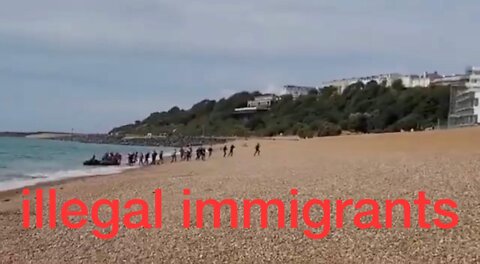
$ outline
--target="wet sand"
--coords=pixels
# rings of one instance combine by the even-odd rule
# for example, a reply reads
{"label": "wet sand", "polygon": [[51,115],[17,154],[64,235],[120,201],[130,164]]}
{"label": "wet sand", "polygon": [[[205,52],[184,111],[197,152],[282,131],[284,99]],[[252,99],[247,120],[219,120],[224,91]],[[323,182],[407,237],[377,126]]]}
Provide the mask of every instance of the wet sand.
{"label": "wet sand", "polygon": [[[441,131],[371,135],[359,135],[301,140],[241,140],[236,142],[236,152],[234,158],[223,158],[220,150],[216,146],[212,160],[183,162],[128,171],[121,174],[83,178],[41,185],[45,189],[54,187],[57,191],[58,205],[71,198],[79,198],[89,206],[98,199],[119,199],[121,204],[132,198],[144,198],[153,208],[154,200],[153,192],[157,187],[163,191],[163,228],[156,229],[127,230],[121,225],[117,236],[110,240],[100,240],[91,234],[95,228],[89,216],[87,226],[78,230],[71,230],[60,225],[54,230],[48,229],[22,229],[21,197],[18,190],[0,193],[0,263],[62,263],[66,262],[145,263],[267,263],[437,263],[444,262],[479,263],[480,256],[480,128]],[[182,228],[183,188],[191,189],[190,200],[211,198],[219,200],[230,198],[237,200],[260,198],[265,199],[277,198],[287,202],[291,200],[290,189],[297,188],[299,193],[296,197],[300,205],[313,198],[336,200],[371,198],[381,202],[387,199],[416,199],[418,191],[425,191],[431,201],[446,198],[452,199],[459,205],[455,210],[461,220],[456,228],[445,230],[437,228],[422,229],[417,225],[417,211],[412,206],[412,226],[409,230],[402,227],[403,217],[398,211],[393,218],[394,228],[360,230],[353,225],[354,210],[346,210],[344,214],[345,224],[341,229],[336,228],[332,218],[332,228],[327,238],[312,240],[304,236],[305,225],[300,218],[299,228],[289,228],[289,218],[285,229],[276,228],[275,210],[270,210],[270,228],[259,229],[259,210],[252,210],[252,229],[230,229],[228,211],[222,211],[222,227],[214,230],[208,209],[205,214],[205,229]],[[262,145],[262,156],[253,158],[254,146],[259,141]],[[48,217],[48,205],[45,197],[43,216]],[[427,220],[436,217],[432,210],[427,210]],[[320,216],[319,211],[312,209],[312,215]],[[108,214],[101,214],[103,220],[109,220]],[[192,209],[192,227],[196,223]],[[36,217],[32,209],[31,218]],[[153,209],[149,216],[153,220]]]}

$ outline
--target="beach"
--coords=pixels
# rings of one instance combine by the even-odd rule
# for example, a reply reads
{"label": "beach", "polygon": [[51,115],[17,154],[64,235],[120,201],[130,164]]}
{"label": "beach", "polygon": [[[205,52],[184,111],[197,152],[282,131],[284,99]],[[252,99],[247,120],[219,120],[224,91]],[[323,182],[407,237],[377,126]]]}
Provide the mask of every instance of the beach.
{"label": "beach", "polygon": [[[91,234],[95,227],[90,218],[84,228],[72,230],[60,225],[55,229],[23,229],[22,224],[22,201],[21,190],[0,192],[0,263],[63,263],[67,262],[90,263],[270,263],[473,263],[480,261],[480,128],[450,130],[403,133],[356,135],[295,140],[265,139],[237,140],[234,157],[224,158],[219,146],[215,146],[213,157],[205,161],[181,162],[126,171],[119,174],[77,178],[38,185],[42,189],[56,188],[58,204],[75,197],[90,205],[99,199],[118,199],[122,202],[135,198],[143,199],[153,206],[155,189],[162,189],[162,228],[129,230],[121,225],[118,234],[111,240],[101,240]],[[380,202],[389,199],[415,200],[419,191],[424,191],[430,200],[451,199],[457,203],[458,225],[451,229],[421,229],[417,223],[417,211],[412,207],[412,228],[402,228],[403,218],[398,212],[393,215],[394,228],[359,230],[353,223],[355,210],[345,210],[344,215],[345,223],[342,229],[332,226],[327,237],[315,240],[306,237],[303,231],[307,229],[301,221],[298,228],[288,228],[277,228],[275,210],[269,210],[269,228],[263,229],[259,227],[260,211],[252,210],[252,228],[231,229],[227,211],[222,210],[222,228],[214,229],[211,210],[205,210],[204,229],[197,229],[192,218],[192,228],[184,229],[182,204],[185,198],[183,189],[190,189],[189,200],[204,199],[280,199],[287,202],[292,199],[291,188],[298,189],[297,199],[300,205],[312,198],[338,200],[370,198]],[[261,145],[261,156],[253,157],[254,148],[258,141]],[[431,209],[426,212],[427,220],[436,217]],[[100,214],[106,222],[109,214]],[[42,212],[48,219],[48,209]],[[48,208],[46,197],[42,203]],[[150,210],[152,220],[154,212]]]}

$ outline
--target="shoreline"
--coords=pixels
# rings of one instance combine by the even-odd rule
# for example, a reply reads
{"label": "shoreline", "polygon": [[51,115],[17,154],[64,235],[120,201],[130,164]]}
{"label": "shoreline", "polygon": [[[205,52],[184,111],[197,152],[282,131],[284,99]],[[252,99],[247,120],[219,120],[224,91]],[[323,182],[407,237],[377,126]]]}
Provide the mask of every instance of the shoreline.
{"label": "shoreline", "polygon": [[[13,196],[17,195],[21,195],[22,190],[26,188],[41,188],[43,189],[48,187],[59,186],[63,184],[66,184],[78,181],[84,181],[87,179],[92,179],[102,177],[112,177],[124,174],[131,171],[139,171],[147,169],[152,166],[140,166],[138,167],[134,167],[122,171],[109,174],[102,174],[86,175],[66,178],[58,179],[53,179],[48,181],[40,182],[34,184],[26,185],[22,187],[4,190],[0,190],[0,202]],[[156,166],[161,166],[160,164]]]}
{"label": "shoreline", "polygon": [[[212,157],[204,161],[180,162],[134,169],[117,174],[81,177],[39,184],[37,188],[56,188],[58,206],[72,199],[78,199],[90,206],[100,199],[119,200],[122,204],[132,199],[143,199],[149,207],[155,203],[154,189],[162,189],[162,228],[127,230],[121,224],[113,240],[97,239],[91,231],[111,232],[113,226],[98,227],[88,215],[84,228],[74,230],[60,224],[53,230],[47,224],[50,210],[48,196],[44,192],[42,217],[45,221],[43,228],[36,228],[32,220],[28,230],[22,227],[23,201],[30,200],[30,219],[34,220],[39,212],[33,206],[36,197],[32,193],[24,198],[20,189],[0,192],[0,262],[16,263],[47,262],[53,259],[58,262],[117,263],[122,260],[131,263],[155,263],[177,261],[183,263],[200,262],[258,262],[307,263],[322,259],[334,263],[354,262],[363,263],[410,263],[415,260],[420,263],[441,262],[473,262],[480,259],[478,244],[480,237],[480,212],[478,208],[480,183],[477,172],[480,167],[477,147],[480,142],[480,128],[458,130],[319,138],[294,141],[290,140],[239,140],[234,143],[237,147],[233,158],[224,158],[219,146],[215,146]],[[304,231],[322,232],[322,227],[306,227],[300,218],[299,228],[277,228],[278,210],[268,210],[268,228],[261,228],[261,210],[252,209],[250,216],[253,221],[250,229],[230,229],[229,210],[221,210],[221,228],[214,228],[211,208],[204,211],[203,228],[197,228],[197,221],[192,216],[190,229],[183,228],[184,200],[192,201],[191,215],[195,217],[196,201],[210,199],[219,200],[270,199],[292,201],[291,188],[298,189],[297,201],[300,206],[312,198],[356,201],[367,198],[382,201],[389,199],[402,199],[413,201],[421,190],[433,201],[446,198],[454,200],[458,205],[454,210],[460,218],[458,226],[448,230],[436,228],[425,230],[418,225],[418,210],[411,209],[411,228],[403,228],[404,216],[399,211],[393,215],[394,229],[358,229],[353,223],[356,213],[367,209],[347,208],[344,212],[345,225],[338,229],[333,219],[326,238],[313,240],[306,237]],[[107,208],[98,217],[101,222],[107,223],[114,217]],[[430,205],[424,216],[429,223],[438,216]],[[312,221],[320,221],[321,207],[312,211]],[[256,142],[261,144],[261,156],[253,157]],[[149,210],[146,216],[151,220],[155,219],[155,210]],[[119,213],[120,217],[131,211],[122,207]],[[183,189],[192,190],[187,199]],[[56,206],[58,216],[61,208]]]}
{"label": "shoreline", "polygon": [[[364,134],[342,135],[325,137],[318,137],[306,139],[303,139],[296,136],[286,136],[264,137],[251,137],[231,138],[226,143],[220,144],[213,144],[212,146],[214,150],[221,151],[218,149],[225,145],[234,144],[238,147],[241,147],[249,142],[256,140],[266,142],[299,142],[307,140],[331,140],[356,137],[362,137],[366,139],[370,137],[379,137],[391,135],[407,135],[431,133],[435,131],[417,131],[413,132],[404,132],[384,133],[374,134],[370,133]],[[128,167],[120,172],[115,172],[107,174],[100,174],[84,175],[44,181],[19,187],[11,188],[13,189],[0,190],[0,202],[12,195],[16,194],[21,195],[21,191],[25,188],[31,188],[35,187],[40,188],[50,187],[77,181],[83,181],[86,179],[91,179],[101,177],[112,177],[118,175],[123,175],[129,172],[135,171],[139,172],[148,168],[163,167],[171,163],[167,161],[162,165],[155,165],[141,166],[137,165],[130,168]],[[449,131],[454,131],[474,129],[476,128],[456,128]],[[33,138],[31,139],[46,140],[52,140],[56,141],[58,139]],[[164,153],[165,158],[170,158],[171,153]],[[100,144],[98,143],[82,143],[85,144]],[[104,144],[107,145],[119,145],[117,144]],[[147,146],[138,146],[141,147],[149,147]],[[170,149],[174,147],[166,147]],[[184,163],[180,161],[177,163]]]}
{"label": "shoreline", "polygon": [[[21,191],[26,188],[40,188],[44,189],[48,187],[59,186],[63,184],[67,184],[78,181],[84,181],[88,179],[103,178],[111,177],[120,176],[127,174],[131,172],[141,172],[145,170],[172,165],[170,161],[171,155],[173,153],[167,152],[169,153],[164,153],[164,163],[159,165],[137,165],[129,167],[124,167],[123,171],[106,174],[100,174],[84,175],[44,181],[39,182],[32,184],[26,184],[25,186],[12,188],[13,189],[0,190],[0,203],[6,199],[10,199],[16,195],[21,196]],[[212,146],[214,150],[221,151],[218,149],[224,146],[223,144],[217,144]],[[233,144],[239,143],[238,140],[227,142]],[[179,161],[176,163],[183,163],[187,161]],[[40,139],[43,140],[52,140],[50,139]],[[193,160],[189,162],[195,162],[194,158]],[[83,144],[89,144],[88,142]],[[112,166],[118,168],[120,167]]]}

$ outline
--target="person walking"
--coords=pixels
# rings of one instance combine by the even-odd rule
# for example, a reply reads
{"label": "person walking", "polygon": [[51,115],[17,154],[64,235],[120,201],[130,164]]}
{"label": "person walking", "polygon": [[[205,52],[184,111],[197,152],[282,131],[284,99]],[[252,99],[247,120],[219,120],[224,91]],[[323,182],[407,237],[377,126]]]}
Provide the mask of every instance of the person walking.
{"label": "person walking", "polygon": [[209,156],[210,158],[213,152],[213,149],[211,145],[208,149]]}
{"label": "person walking", "polygon": [[233,154],[235,147],[233,144],[230,146],[229,156],[228,154],[229,157],[233,157]]}
{"label": "person walking", "polygon": [[151,165],[156,165],[157,162],[156,161],[158,154],[155,150],[154,150],[152,154],[152,158]]}
{"label": "person walking", "polygon": [[260,155],[260,145],[258,142],[255,147],[254,157],[255,156]]}
{"label": "person walking", "polygon": [[227,151],[228,149],[226,144],[223,148],[224,155],[222,156],[225,157],[227,156]]}
{"label": "person walking", "polygon": [[158,163],[161,164],[163,164],[164,160],[163,159],[163,150],[161,150],[159,154],[159,159]]}

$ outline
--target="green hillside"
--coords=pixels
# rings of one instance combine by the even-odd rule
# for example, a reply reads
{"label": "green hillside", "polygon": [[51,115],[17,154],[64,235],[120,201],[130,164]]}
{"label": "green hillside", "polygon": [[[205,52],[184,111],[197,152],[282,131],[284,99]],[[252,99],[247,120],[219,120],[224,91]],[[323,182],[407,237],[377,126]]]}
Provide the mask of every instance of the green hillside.
{"label": "green hillside", "polygon": [[247,120],[237,117],[232,114],[235,108],[246,106],[246,102],[261,93],[241,92],[220,100],[204,100],[185,110],[174,107],[168,111],[152,113],[145,120],[113,129],[110,133],[127,134],[164,134],[220,136],[246,136],[250,135],[269,136],[281,134],[288,135],[298,135],[303,137],[337,135],[343,130],[355,132],[370,133],[391,132],[411,129],[420,130],[437,125],[439,121],[444,124],[448,116],[449,100],[449,87],[405,88],[401,82],[394,82],[390,88],[375,82],[371,82],[365,85],[361,83],[352,84],[341,94],[337,94],[336,89],[332,87],[326,87],[318,91],[313,91],[308,95],[293,100],[291,96],[286,95],[273,105],[270,111],[257,114]]}

